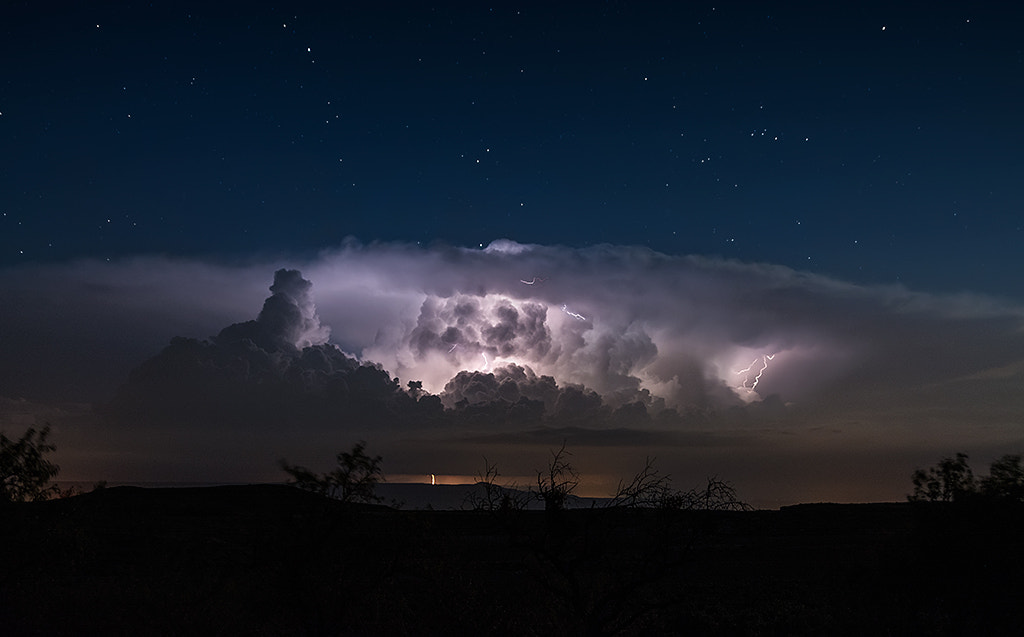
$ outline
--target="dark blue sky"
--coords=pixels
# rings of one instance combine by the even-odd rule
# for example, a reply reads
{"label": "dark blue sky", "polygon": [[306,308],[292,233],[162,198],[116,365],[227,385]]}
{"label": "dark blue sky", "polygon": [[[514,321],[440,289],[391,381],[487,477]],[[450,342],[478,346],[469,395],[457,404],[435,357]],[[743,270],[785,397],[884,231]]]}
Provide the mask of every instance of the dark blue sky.
{"label": "dark blue sky", "polygon": [[222,3],[5,3],[0,16],[0,265],[149,254],[236,258],[265,254],[309,255],[345,239],[484,245],[497,238],[580,247],[598,243],[642,245],[670,254],[703,254],[787,265],[860,283],[898,283],[926,291],[977,291],[1020,299],[1024,227],[1024,63],[1021,10],[1010,3],[630,3],[388,3]]}

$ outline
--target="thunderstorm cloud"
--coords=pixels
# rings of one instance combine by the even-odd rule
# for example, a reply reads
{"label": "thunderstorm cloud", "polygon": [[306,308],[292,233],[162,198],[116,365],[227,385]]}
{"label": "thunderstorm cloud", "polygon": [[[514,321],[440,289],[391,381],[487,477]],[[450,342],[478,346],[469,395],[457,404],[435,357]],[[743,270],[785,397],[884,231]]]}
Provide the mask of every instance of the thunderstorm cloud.
{"label": "thunderstorm cloud", "polygon": [[[983,452],[1016,451],[1024,405],[1018,389],[1024,377],[1024,312],[1015,305],[988,297],[928,295],[896,286],[865,287],[772,265],[662,254],[641,248],[603,245],[580,249],[520,244],[502,239],[483,249],[349,243],[311,259],[265,259],[230,264],[153,258],[10,268],[0,272],[0,285],[7,309],[0,317],[0,346],[0,422],[6,426],[35,416],[59,421],[72,403],[94,404],[79,417],[112,439],[130,437],[109,454],[140,454],[145,442],[157,440],[167,463],[175,452],[191,454],[200,468],[218,453],[224,471],[244,469],[241,452],[277,453],[311,457],[317,445],[342,445],[355,438],[401,440],[419,436],[470,446],[548,444],[567,437],[581,445],[617,444],[705,451],[720,462],[738,453],[752,470],[765,467],[734,450],[757,446],[777,463],[797,453],[862,455],[895,448],[975,442]],[[393,442],[390,456],[413,470],[427,467],[411,447]]]}

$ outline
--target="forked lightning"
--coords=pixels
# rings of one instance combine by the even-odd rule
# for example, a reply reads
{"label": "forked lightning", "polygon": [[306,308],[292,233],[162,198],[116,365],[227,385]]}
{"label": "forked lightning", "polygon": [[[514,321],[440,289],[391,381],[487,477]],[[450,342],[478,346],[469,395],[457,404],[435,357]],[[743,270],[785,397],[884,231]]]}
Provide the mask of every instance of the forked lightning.
{"label": "forked lightning", "polygon": [[768,367],[769,361],[774,360],[775,354],[762,356],[762,366],[753,379],[753,381],[749,387],[747,385],[749,378],[749,374],[758,361],[756,357],[747,368],[737,371],[736,375],[745,374],[743,381],[739,388],[745,389],[749,392],[753,392],[757,386],[763,374]]}

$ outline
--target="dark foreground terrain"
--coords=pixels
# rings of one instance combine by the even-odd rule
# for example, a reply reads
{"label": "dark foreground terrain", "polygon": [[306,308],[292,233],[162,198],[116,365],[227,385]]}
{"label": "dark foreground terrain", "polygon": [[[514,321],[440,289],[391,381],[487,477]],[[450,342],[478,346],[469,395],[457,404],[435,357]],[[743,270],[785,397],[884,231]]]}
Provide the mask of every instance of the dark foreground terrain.
{"label": "dark foreground terrain", "polygon": [[0,634],[9,635],[574,635],[578,634],[783,635],[1024,635],[1024,517],[1018,508],[962,507],[901,504],[805,505],[776,511],[702,512],[611,509],[573,510],[552,515],[542,512],[406,511],[328,501],[283,485],[182,489],[110,488],[66,499],[0,508]]}

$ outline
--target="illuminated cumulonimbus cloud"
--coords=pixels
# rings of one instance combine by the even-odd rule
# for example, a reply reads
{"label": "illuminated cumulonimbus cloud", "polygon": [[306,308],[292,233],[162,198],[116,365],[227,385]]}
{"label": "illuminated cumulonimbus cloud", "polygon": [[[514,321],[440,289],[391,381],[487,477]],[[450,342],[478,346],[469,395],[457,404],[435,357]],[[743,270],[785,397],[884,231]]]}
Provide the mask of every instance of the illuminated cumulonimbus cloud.
{"label": "illuminated cumulonimbus cloud", "polygon": [[321,325],[311,291],[312,283],[304,278],[298,270],[281,269],[274,273],[273,283],[270,287],[271,296],[266,299],[256,320],[232,325],[221,332],[219,339],[239,340],[245,337],[267,351],[279,351],[283,349],[301,349],[314,345],[320,345],[328,342],[330,327]]}
{"label": "illuminated cumulonimbus cloud", "polygon": [[[587,455],[607,445],[602,462],[615,462],[629,445],[677,458],[677,470],[708,454],[727,476],[743,470],[755,484],[784,458],[807,457],[831,443],[837,451],[826,464],[848,455],[851,444],[887,461],[890,446],[924,444],[930,457],[906,459],[907,467],[957,449],[964,438],[1002,454],[1019,451],[1024,375],[1024,310],[1010,302],[980,296],[924,294],[895,286],[861,286],[773,265],[661,254],[640,247],[596,246],[579,249],[503,242],[480,249],[351,243],[312,259],[262,258],[228,264],[154,257],[0,268],[0,334],[18,338],[0,338],[0,428],[51,421],[78,458],[62,457],[61,465],[86,479],[109,475],[114,479],[270,480],[281,456],[313,464],[344,440],[365,439],[392,445],[384,451],[396,472],[433,469],[437,454],[457,453],[471,475],[480,444],[589,445]],[[432,454],[429,463],[411,466],[422,453]],[[271,473],[258,476],[248,473],[261,466]]]}
{"label": "illuminated cumulonimbus cloud", "polygon": [[[604,246],[580,250],[522,245],[501,240],[482,250],[448,249],[425,250],[403,246],[348,246],[306,269],[315,286],[317,300],[339,346],[381,364],[400,378],[421,380],[428,391],[439,392],[458,371],[491,369],[511,362],[563,382],[596,390],[611,406],[639,400],[653,406],[698,407],[737,405],[801,385],[801,391],[848,363],[850,352],[799,318],[773,316],[763,297],[758,311],[748,312],[746,296],[763,294],[762,285],[779,271],[686,257],[670,257],[642,249]],[[755,382],[739,388],[734,372],[763,350],[778,356],[771,371],[781,372],[774,378],[765,370]],[[375,322],[372,335],[350,315],[353,305]],[[787,351],[796,353],[804,372],[786,364]],[[522,276],[522,272],[549,272],[544,279]]]}
{"label": "illuminated cumulonimbus cloud", "polygon": [[[812,400],[826,387],[832,396],[884,381],[887,388],[957,373],[956,364],[930,353],[935,335],[984,320],[1019,334],[1020,310],[988,299],[928,296],[896,287],[862,287],[777,266],[662,254],[644,248],[603,245],[580,249],[519,244],[502,239],[482,250],[350,244],[307,267],[325,323],[333,327],[333,343],[381,364],[403,379],[421,379],[427,389],[437,392],[460,370],[482,370],[485,353],[492,369],[508,363],[529,367],[534,373],[591,389],[612,405],[639,400],[653,406],[702,409],[740,406],[776,393],[785,401]],[[996,353],[979,331],[975,345],[959,359],[983,366],[981,351]],[[736,375],[753,361],[755,374],[744,380]],[[923,371],[913,361],[929,361]],[[361,320],[352,320],[355,306]]]}
{"label": "illuminated cumulonimbus cloud", "polygon": [[[580,407],[597,395],[611,408],[639,400],[655,413],[661,406],[714,411],[755,404],[770,396],[801,404],[860,404],[865,393],[905,397],[909,388],[929,387],[1024,360],[1021,309],[987,298],[918,294],[899,287],[864,287],[771,265],[662,254],[644,248],[601,245],[581,249],[520,244],[502,240],[481,249],[348,242],[313,259],[256,260],[240,266],[144,257],[113,263],[88,262],[0,271],[0,287],[11,311],[0,315],[2,332],[22,335],[0,343],[0,378],[9,391],[30,395],[61,381],[70,386],[85,377],[98,385],[104,377],[95,360],[113,361],[103,391],[115,389],[133,367],[160,350],[172,336],[212,338],[229,324],[235,336],[259,340],[264,332],[300,348],[326,342],[365,362],[375,362],[403,384],[419,379],[426,391],[471,399],[493,391],[551,401],[550,383],[572,389]],[[51,299],[60,299],[60,311],[47,312]],[[267,298],[269,276],[280,271]]]}

